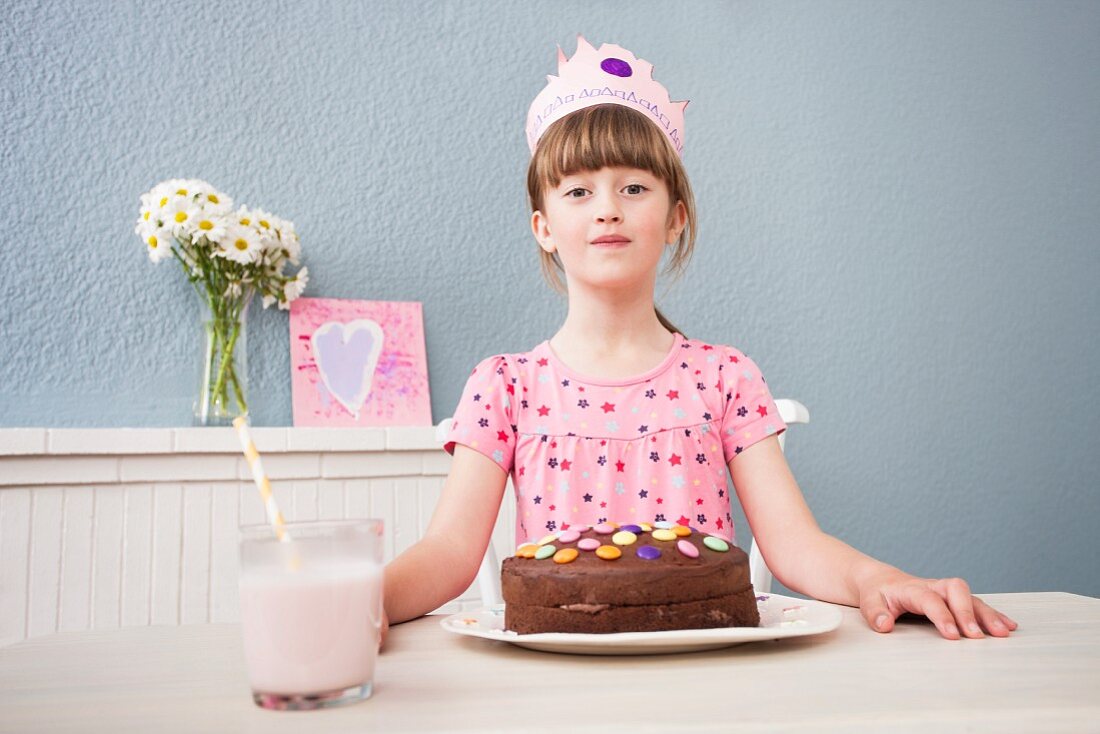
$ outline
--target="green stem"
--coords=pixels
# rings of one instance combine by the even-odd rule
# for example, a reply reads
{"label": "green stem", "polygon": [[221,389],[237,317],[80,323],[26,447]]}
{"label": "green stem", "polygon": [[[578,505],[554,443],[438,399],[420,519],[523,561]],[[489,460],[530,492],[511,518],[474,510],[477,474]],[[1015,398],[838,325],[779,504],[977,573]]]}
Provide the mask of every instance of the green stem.
{"label": "green stem", "polygon": [[227,386],[225,383],[226,371],[231,360],[240,329],[240,324],[238,322],[234,324],[233,329],[227,344],[225,344],[222,351],[220,364],[214,388],[214,393],[223,405],[228,401]]}
{"label": "green stem", "polygon": [[229,380],[233,387],[237,402],[240,414],[244,416],[248,411],[246,402],[241,390],[236,373],[235,366],[230,367],[230,375]]}

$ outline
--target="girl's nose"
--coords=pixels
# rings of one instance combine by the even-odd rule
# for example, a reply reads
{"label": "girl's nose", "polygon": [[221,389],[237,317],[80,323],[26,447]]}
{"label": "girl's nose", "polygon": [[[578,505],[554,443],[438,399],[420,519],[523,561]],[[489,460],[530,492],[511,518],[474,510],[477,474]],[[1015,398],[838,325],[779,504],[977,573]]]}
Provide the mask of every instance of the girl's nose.
{"label": "girl's nose", "polygon": [[601,201],[596,211],[597,213],[596,220],[601,223],[612,222],[617,222],[621,221],[621,211],[612,198],[612,200]]}

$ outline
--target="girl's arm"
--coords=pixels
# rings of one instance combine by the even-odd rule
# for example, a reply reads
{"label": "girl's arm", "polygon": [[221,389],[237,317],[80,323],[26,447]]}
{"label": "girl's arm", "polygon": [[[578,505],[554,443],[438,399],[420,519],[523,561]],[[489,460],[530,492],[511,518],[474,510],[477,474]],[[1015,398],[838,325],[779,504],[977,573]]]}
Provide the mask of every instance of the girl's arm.
{"label": "girl's arm", "polygon": [[384,574],[384,606],[387,623],[398,623],[419,617],[458,596],[473,582],[490,539],[506,485],[507,475],[499,465],[480,453],[461,444],[456,444],[451,467],[429,525],[421,539],[386,566]]}
{"label": "girl's arm", "polygon": [[958,639],[960,627],[971,637],[983,637],[978,623],[994,636],[1006,636],[1017,624],[972,595],[963,579],[920,579],[870,557],[820,530],[789,468],[776,436],[771,436],[748,447],[728,463],[733,482],[753,534],[769,569],[788,588],[821,600],[860,608],[867,622],[877,631],[890,631],[896,618],[906,611],[926,615],[947,638]]}

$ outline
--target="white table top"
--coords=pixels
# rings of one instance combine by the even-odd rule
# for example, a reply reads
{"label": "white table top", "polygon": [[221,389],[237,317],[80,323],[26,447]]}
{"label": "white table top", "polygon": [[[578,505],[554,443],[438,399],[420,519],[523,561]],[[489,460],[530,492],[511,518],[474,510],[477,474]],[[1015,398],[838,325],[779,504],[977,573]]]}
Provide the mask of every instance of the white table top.
{"label": "white table top", "polygon": [[889,635],[870,631],[856,609],[841,607],[845,619],[838,630],[817,636],[753,643],[709,652],[636,657],[599,657],[551,654],[445,632],[435,616],[393,627],[379,663],[375,693],[371,700],[336,709],[308,712],[270,712],[253,705],[245,676],[239,626],[230,624],[143,627],[53,634],[0,649],[0,731],[226,732],[449,731],[714,731],[776,731],[810,728],[816,731],[1100,731],[1100,599],[1063,593],[979,594],[1021,625],[1009,638],[944,640],[927,621],[903,619]]}

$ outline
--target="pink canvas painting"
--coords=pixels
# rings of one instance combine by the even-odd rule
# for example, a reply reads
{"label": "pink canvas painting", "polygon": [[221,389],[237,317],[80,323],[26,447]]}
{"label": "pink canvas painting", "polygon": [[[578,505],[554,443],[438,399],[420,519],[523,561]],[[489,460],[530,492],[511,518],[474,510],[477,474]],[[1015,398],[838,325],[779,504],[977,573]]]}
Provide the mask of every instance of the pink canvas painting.
{"label": "pink canvas painting", "polygon": [[346,426],[350,427],[432,425],[431,417],[422,306],[420,302],[396,302],[309,298],[298,298],[290,304],[290,342],[292,373],[293,422],[295,426]]}

